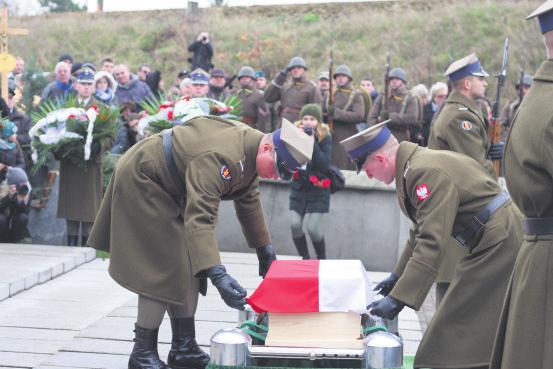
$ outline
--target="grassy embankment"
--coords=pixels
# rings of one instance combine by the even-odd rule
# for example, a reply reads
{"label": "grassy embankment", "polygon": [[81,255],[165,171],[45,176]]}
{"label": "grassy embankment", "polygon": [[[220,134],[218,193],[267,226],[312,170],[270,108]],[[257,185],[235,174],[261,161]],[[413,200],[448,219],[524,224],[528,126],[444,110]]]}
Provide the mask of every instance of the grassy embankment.
{"label": "grassy embankment", "polygon": [[[401,66],[407,70],[410,84],[421,82],[429,84],[441,79],[441,75],[450,62],[473,51],[478,53],[486,69],[491,73],[498,70],[501,60],[501,49],[505,36],[510,35],[511,41],[510,81],[517,79],[522,54],[525,53],[526,69],[533,73],[543,58],[543,47],[536,22],[523,20],[525,15],[538,6],[541,1],[489,0],[429,1],[422,2],[343,4],[262,7],[218,8],[202,10],[196,15],[191,15],[182,10],[148,12],[89,14],[83,13],[51,14],[40,17],[12,18],[11,26],[30,28],[31,35],[26,37],[11,37],[10,51],[27,59],[34,58],[43,70],[52,70],[60,52],[71,52],[78,61],[87,60],[98,62],[103,56],[112,56],[119,62],[128,62],[134,68],[141,63],[147,63],[162,71],[167,83],[171,83],[177,70],[188,67],[186,47],[199,31],[207,30],[211,33],[216,53],[214,63],[229,71],[237,71],[240,66],[248,64],[273,74],[284,66],[292,55],[303,55],[311,67],[309,73],[313,79],[319,71],[327,68],[329,45],[333,39],[335,65],[346,63],[352,67],[356,79],[369,74],[380,84],[387,51],[391,53],[393,66]],[[509,83],[506,90],[507,97],[515,96],[513,83]]]}

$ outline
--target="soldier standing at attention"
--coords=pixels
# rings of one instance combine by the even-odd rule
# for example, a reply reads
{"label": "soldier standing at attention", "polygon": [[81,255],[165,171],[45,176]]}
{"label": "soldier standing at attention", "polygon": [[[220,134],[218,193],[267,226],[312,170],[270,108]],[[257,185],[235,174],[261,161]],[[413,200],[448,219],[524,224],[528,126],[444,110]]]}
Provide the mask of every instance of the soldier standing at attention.
{"label": "soldier standing at attention", "polygon": [[[449,66],[444,75],[448,77],[453,89],[440,112],[431,130],[428,145],[430,149],[455,151],[466,155],[479,162],[492,178],[498,179],[488,153],[492,151],[488,134],[488,124],[478,104],[479,99],[484,99],[487,83],[485,78],[489,76],[474,53],[468,56],[454,62]],[[455,247],[456,242],[450,238],[451,247],[446,248],[445,253],[436,281],[436,305],[440,304],[454,275],[456,265],[467,252],[464,248]],[[501,144],[493,145],[496,150],[492,152],[501,156],[502,149]]]}
{"label": "soldier standing at attention", "polygon": [[333,105],[328,105],[328,98],[323,103],[323,115],[327,115],[327,122],[332,118],[333,124],[332,130],[333,139],[331,164],[332,164],[343,170],[354,170],[355,168],[348,156],[339,142],[356,133],[357,131],[356,125],[364,121],[365,113],[365,102],[360,91],[352,87],[352,81],[353,79],[351,69],[346,65],[339,65],[332,77],[335,81],[336,85],[336,89],[334,93]]}
{"label": "soldier standing at attention", "polygon": [[263,93],[256,89],[255,84],[256,73],[253,67],[245,66],[240,69],[237,77],[240,85],[237,95],[240,99],[241,103],[241,121],[252,127],[264,132],[269,132],[268,121],[269,114],[268,109],[263,97]]}
{"label": "soldier standing at attention", "polygon": [[522,81],[522,87],[520,84],[520,79],[515,86],[519,93],[517,98],[513,101],[508,103],[503,110],[500,117],[501,128],[501,138],[504,142],[507,136],[512,122],[516,113],[528,91],[533,84],[533,80],[532,76],[528,74],[524,74]]}
{"label": "soldier standing at attention", "polygon": [[553,164],[553,106],[551,102],[553,95],[553,0],[549,0],[532,12],[526,19],[537,17],[543,35],[547,57],[536,72],[533,85],[524,99],[511,128],[507,141],[504,159],[505,178],[514,202],[523,213],[524,239],[513,272],[496,339],[491,365],[490,369],[551,368],[553,353]]}
{"label": "soldier standing at attention", "polygon": [[[291,122],[297,121],[302,107],[307,104],[312,103],[321,104],[322,98],[319,90],[314,83],[308,80],[306,76],[307,66],[303,58],[296,56],[291,59],[286,69],[282,70],[272,81],[265,93],[265,101],[268,103],[274,103],[280,100],[280,120],[284,118]],[[289,73],[291,78],[287,79]]]}
{"label": "soldier standing at attention", "polygon": [[219,205],[222,200],[233,200],[237,216],[249,247],[255,248],[259,262],[259,274],[264,276],[275,256],[263,214],[258,187],[258,176],[277,179],[280,172],[295,171],[312,158],[314,139],[287,121],[282,129],[270,134],[264,134],[241,123],[210,116],[201,116],[190,119],[184,124],[142,140],[126,152],[119,161],[109,184],[90,236],[89,244],[94,248],[111,252],[109,270],[111,277],[122,286],[138,294],[138,315],[135,327],[135,343],[129,361],[129,369],[166,369],[166,365],[159,357],[157,348],[159,327],[167,310],[171,321],[172,341],[167,364],[174,369],[203,369],[209,361],[209,356],[198,347],[195,337],[195,314],[199,292],[205,295],[209,278],[227,305],[242,310],[245,303],[246,290],[228,274],[220,259],[215,233]]}
{"label": "soldier standing at attention", "polygon": [[394,270],[399,279],[392,281],[388,278],[375,287],[386,297],[371,303],[368,307],[372,313],[387,319],[394,319],[405,306],[419,310],[436,277],[443,255],[444,247],[451,247],[447,240],[453,236],[470,254],[459,263],[448,293],[432,319],[419,345],[414,362],[414,368],[488,368],[491,356],[492,346],[509,280],[522,239],[521,214],[501,187],[476,161],[464,155],[448,151],[430,150],[409,142],[398,143],[386,127],[382,124],[372,127],[342,142],[349,155],[368,176],[388,184],[395,180],[398,200],[403,213],[413,222],[408,241]]}
{"label": "soldier standing at attention", "polygon": [[[410,140],[410,129],[419,126],[419,104],[417,98],[411,95],[406,87],[407,81],[407,77],[405,71],[400,68],[393,68],[388,75],[389,85],[390,92],[385,91],[377,97],[372,106],[367,122],[371,126],[383,121],[390,119],[389,128],[399,141]],[[389,94],[388,106],[386,108],[384,94]]]}

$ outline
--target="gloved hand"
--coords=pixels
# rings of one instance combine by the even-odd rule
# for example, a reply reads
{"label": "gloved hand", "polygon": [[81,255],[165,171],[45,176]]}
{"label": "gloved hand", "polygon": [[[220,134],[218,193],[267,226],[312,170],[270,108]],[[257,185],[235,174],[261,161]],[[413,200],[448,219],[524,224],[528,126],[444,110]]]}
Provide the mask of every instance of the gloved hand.
{"label": "gloved hand", "polygon": [[391,296],[387,296],[379,300],[374,301],[366,307],[368,311],[369,309],[371,314],[376,315],[389,320],[394,319],[405,306],[405,304]]}
{"label": "gloved hand", "polygon": [[284,69],[279,72],[279,73],[275,78],[275,83],[282,86],[286,81],[287,73],[288,73],[288,69]]}
{"label": "gloved hand", "polygon": [[397,282],[399,278],[395,273],[391,273],[388,277],[377,284],[373,290],[374,291],[378,291],[378,293],[384,296],[387,296],[393,288]]}
{"label": "gloved hand", "polygon": [[262,247],[256,248],[256,251],[259,263],[259,275],[264,278],[269,269],[272,262],[277,259],[273,248],[271,244]]}
{"label": "gloved hand", "polygon": [[380,121],[382,122],[386,120],[390,119],[390,116],[389,112],[385,111],[382,111],[380,115]]}
{"label": "gloved hand", "polygon": [[245,299],[247,292],[238,282],[227,273],[225,267],[222,265],[216,265],[206,270],[207,275],[210,279],[212,283],[218,290],[225,303],[230,307],[240,310],[244,310],[244,305],[247,303]]}
{"label": "gloved hand", "polygon": [[329,117],[333,117],[335,112],[335,106],[333,105],[328,105],[327,109],[328,115]]}
{"label": "gloved hand", "polygon": [[492,160],[500,160],[503,158],[503,154],[505,146],[505,142],[500,142],[496,144],[491,144],[490,148],[488,152],[488,157]]}
{"label": "gloved hand", "polygon": [[90,148],[91,156],[95,156],[99,154],[101,149],[101,146],[99,142],[97,141],[93,141]]}
{"label": "gloved hand", "polygon": [[314,133],[314,129],[311,127],[304,127],[304,131],[307,135],[312,136]]}

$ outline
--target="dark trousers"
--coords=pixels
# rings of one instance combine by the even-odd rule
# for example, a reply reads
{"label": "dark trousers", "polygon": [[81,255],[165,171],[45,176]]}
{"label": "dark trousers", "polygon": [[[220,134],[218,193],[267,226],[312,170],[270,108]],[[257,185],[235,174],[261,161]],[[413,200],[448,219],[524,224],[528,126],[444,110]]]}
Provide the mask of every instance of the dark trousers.
{"label": "dark trousers", "polygon": [[22,240],[25,236],[28,219],[28,215],[25,213],[20,213],[9,217],[3,214],[0,214],[0,242],[18,242]]}

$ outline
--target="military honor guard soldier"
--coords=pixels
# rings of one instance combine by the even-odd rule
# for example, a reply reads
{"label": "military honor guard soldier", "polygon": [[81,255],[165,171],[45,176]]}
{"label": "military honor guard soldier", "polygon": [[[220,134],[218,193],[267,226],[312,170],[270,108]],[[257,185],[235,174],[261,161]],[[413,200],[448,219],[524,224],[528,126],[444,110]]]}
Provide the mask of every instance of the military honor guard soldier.
{"label": "military honor guard soldier", "polygon": [[544,40],[547,58],[541,65],[534,76],[533,84],[523,101],[514,120],[507,140],[504,159],[504,166],[506,183],[513,200],[525,217],[523,221],[524,239],[515,265],[502,314],[490,369],[551,368],[553,361],[553,150],[553,105],[550,101],[553,97],[553,0],[549,0],[532,12],[526,19],[537,18]]}
{"label": "military honor guard soldier", "polygon": [[242,310],[245,303],[246,290],[228,274],[220,259],[215,233],[219,204],[223,200],[233,200],[237,216],[249,246],[256,249],[260,275],[264,276],[275,257],[262,209],[258,187],[258,176],[265,178],[279,178],[279,172],[289,176],[312,158],[314,139],[287,121],[282,128],[271,134],[264,134],[243,124],[214,117],[195,117],[183,125],[152,136],[136,144],[122,156],[113,174],[90,236],[89,243],[94,248],[110,252],[109,273],[114,280],[124,287],[138,294],[138,315],[135,327],[135,344],[129,360],[129,368],[167,368],[166,364],[159,358],[157,348],[158,329],[167,310],[170,317],[172,332],[172,344],[168,359],[169,366],[174,369],[187,368],[204,369],[210,357],[199,348],[195,339],[194,317],[198,300],[198,292],[205,295],[209,278],[227,305]]}
{"label": "military honor guard soldier", "polygon": [[487,368],[490,361],[493,342],[508,283],[522,239],[521,215],[508,196],[479,163],[465,155],[447,151],[430,150],[409,142],[399,143],[383,122],[342,141],[343,146],[357,166],[358,170],[364,170],[367,176],[388,184],[395,180],[399,204],[403,212],[413,223],[407,243],[394,271],[397,278],[387,278],[376,287],[385,298],[372,302],[368,307],[372,313],[393,320],[406,305],[418,311],[435,279],[444,255],[444,247],[453,247],[447,240],[453,236],[468,252],[458,265],[448,293],[429,324],[415,356],[415,368]]}

